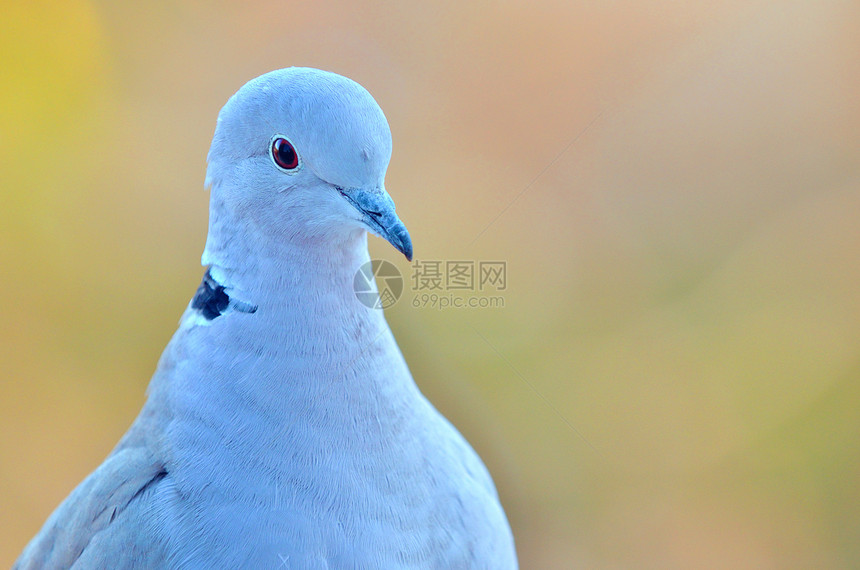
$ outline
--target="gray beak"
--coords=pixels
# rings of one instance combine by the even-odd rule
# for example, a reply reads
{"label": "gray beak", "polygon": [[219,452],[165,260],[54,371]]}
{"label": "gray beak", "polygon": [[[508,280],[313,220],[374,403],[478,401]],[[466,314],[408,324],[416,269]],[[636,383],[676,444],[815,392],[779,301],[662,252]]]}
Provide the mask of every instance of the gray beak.
{"label": "gray beak", "polygon": [[395,213],[395,206],[392,199],[384,189],[379,189],[371,191],[358,188],[347,188],[335,187],[340,194],[362,215],[362,220],[370,231],[386,240],[411,262],[413,254],[411,239],[405,226]]}

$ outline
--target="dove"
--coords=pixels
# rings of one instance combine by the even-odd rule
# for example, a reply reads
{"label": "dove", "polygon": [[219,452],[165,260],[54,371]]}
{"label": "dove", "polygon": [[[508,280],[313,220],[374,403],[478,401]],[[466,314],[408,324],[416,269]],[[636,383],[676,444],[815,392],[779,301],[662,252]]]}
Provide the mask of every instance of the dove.
{"label": "dove", "polygon": [[378,235],[411,260],[413,243],[383,183],[393,147],[387,118],[369,92],[349,78],[317,69],[293,67],[265,73],[240,88],[220,111],[209,155],[205,183],[210,192],[209,230],[201,260],[206,273],[158,363],[142,411],[108,457],[59,505],[17,560],[15,569],[89,568],[517,568],[513,535],[489,472],[471,446],[419,391],[382,312],[357,301],[353,288],[354,274],[368,261],[367,232]]}

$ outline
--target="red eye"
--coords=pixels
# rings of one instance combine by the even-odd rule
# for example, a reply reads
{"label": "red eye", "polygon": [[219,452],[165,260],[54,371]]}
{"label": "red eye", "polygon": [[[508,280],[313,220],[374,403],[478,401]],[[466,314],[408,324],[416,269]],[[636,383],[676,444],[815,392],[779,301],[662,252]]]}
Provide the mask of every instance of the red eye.
{"label": "red eye", "polygon": [[299,158],[292,144],[287,139],[278,137],[274,139],[272,143],[271,153],[274,161],[281,168],[287,170],[293,170],[299,166]]}

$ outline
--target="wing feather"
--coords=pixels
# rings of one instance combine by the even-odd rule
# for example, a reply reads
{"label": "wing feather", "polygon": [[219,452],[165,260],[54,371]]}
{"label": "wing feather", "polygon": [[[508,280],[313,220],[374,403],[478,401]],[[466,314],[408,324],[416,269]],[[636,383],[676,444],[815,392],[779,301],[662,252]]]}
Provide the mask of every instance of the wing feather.
{"label": "wing feather", "polygon": [[[95,540],[107,535],[122,536],[130,533],[110,533],[111,528],[126,519],[137,517],[145,506],[140,503],[152,497],[151,491],[168,476],[163,464],[144,448],[124,448],[118,450],[82,482],[63,502],[47,520],[41,530],[29,543],[13,567],[14,570],[86,567],[90,565],[79,565],[83,558],[92,558],[93,552],[82,555],[97,541],[99,548],[115,551],[98,553],[97,559],[112,560],[117,563],[135,549],[121,540]],[[138,544],[146,537],[135,536],[134,541]],[[152,541],[152,547],[156,548],[154,537],[149,537]]]}

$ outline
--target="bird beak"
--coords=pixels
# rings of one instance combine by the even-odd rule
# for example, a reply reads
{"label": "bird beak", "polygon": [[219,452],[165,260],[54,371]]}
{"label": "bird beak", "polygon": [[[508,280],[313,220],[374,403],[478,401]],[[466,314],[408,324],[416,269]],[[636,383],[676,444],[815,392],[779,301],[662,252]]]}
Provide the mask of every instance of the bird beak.
{"label": "bird beak", "polygon": [[362,215],[362,220],[371,232],[383,238],[404,255],[411,262],[413,254],[411,239],[405,226],[395,213],[395,206],[393,200],[384,189],[367,190],[359,188],[346,188],[336,187],[337,191]]}

